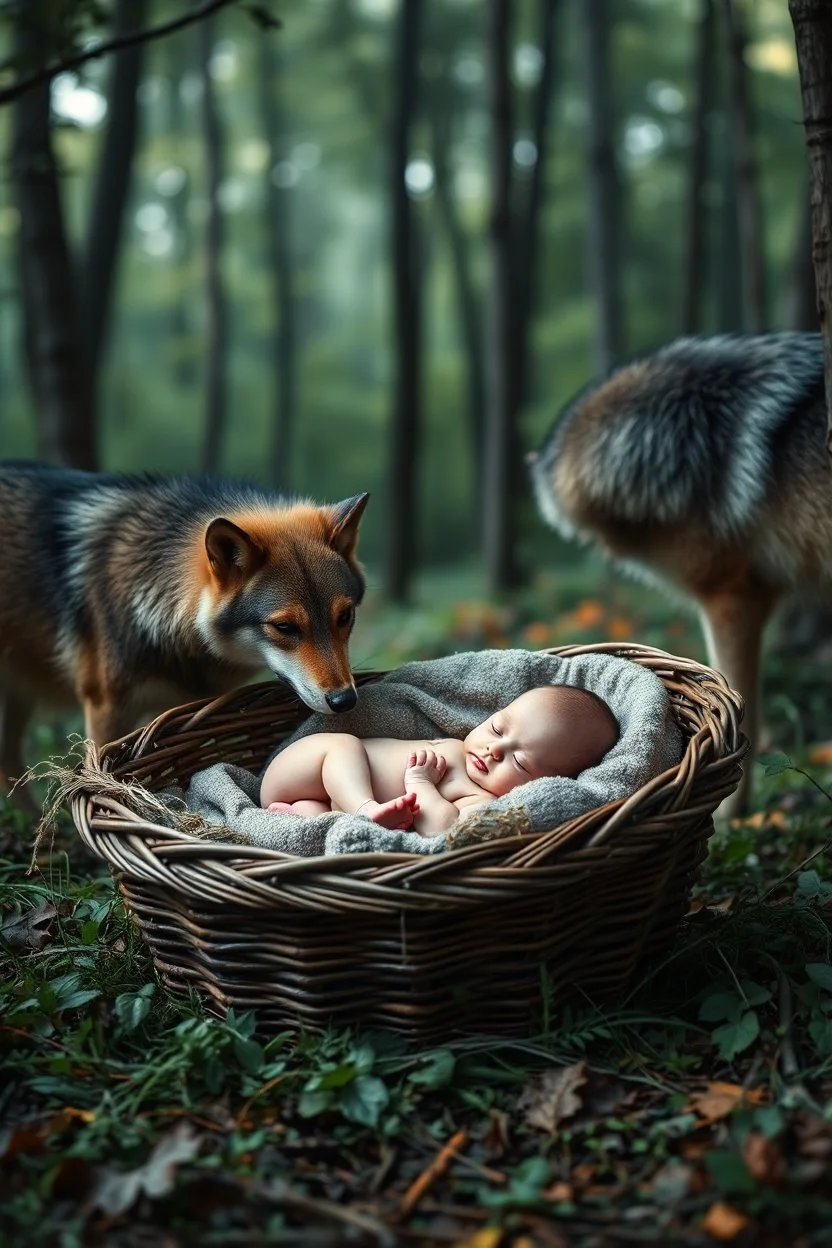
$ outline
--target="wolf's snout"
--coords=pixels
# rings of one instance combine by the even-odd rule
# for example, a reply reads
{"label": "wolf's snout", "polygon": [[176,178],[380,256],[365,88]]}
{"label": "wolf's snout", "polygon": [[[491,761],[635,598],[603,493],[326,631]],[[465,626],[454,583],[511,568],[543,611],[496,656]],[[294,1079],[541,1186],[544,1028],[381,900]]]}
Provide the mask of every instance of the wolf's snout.
{"label": "wolf's snout", "polygon": [[357,704],[357,695],[356,691],[353,687],[349,686],[326,694],[325,699],[327,704],[334,713],[341,713],[350,710]]}

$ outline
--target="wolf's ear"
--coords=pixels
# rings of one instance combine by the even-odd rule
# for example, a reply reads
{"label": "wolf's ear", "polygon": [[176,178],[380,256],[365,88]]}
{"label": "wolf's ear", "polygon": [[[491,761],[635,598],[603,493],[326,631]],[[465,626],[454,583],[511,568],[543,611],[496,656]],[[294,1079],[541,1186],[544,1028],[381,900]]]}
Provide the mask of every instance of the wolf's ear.
{"label": "wolf's ear", "polygon": [[265,560],[265,552],[246,531],[224,517],[217,517],[210,522],[205,533],[205,546],[211,568],[219,583],[226,583],[234,579],[244,579],[252,574]]}
{"label": "wolf's ear", "polygon": [[368,492],[351,497],[329,508],[333,526],[329,540],[330,546],[347,561],[353,559],[356,549],[360,522],[370,496]]}

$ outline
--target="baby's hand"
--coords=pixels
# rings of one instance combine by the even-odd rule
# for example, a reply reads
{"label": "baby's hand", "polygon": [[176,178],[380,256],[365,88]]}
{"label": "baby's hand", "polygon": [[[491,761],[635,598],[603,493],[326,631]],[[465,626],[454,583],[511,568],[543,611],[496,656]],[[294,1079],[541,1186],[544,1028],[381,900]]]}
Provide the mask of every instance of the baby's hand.
{"label": "baby's hand", "polygon": [[439,783],[446,772],[447,764],[444,756],[437,754],[434,750],[422,748],[409,754],[408,763],[404,775],[405,789],[414,783],[425,782],[435,785]]}

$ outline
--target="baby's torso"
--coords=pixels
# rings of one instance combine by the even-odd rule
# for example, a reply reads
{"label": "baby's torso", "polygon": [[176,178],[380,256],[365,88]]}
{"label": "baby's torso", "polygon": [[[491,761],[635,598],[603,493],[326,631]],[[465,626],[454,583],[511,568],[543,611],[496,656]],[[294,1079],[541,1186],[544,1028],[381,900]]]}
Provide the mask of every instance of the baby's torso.
{"label": "baby's torso", "polygon": [[404,793],[404,773],[407,766],[410,753],[421,748],[430,749],[444,758],[447,765],[445,773],[436,786],[440,795],[450,802],[484,792],[467,776],[462,742],[454,738],[416,741],[404,741],[391,738],[373,738],[364,742],[370,766],[373,791],[378,801],[387,801]]}

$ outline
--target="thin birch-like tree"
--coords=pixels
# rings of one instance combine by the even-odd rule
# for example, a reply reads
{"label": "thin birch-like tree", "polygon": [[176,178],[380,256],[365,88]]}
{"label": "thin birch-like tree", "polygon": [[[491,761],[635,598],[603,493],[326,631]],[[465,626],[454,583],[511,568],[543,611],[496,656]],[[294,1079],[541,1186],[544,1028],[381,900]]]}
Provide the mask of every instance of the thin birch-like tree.
{"label": "thin birch-like tree", "polygon": [[812,252],[815,276],[818,319],[823,341],[824,369],[828,418],[827,447],[832,454],[832,121],[832,7],[827,0],[789,0],[789,10],[794,30],[803,106],[805,140],[809,163],[811,187]]}

